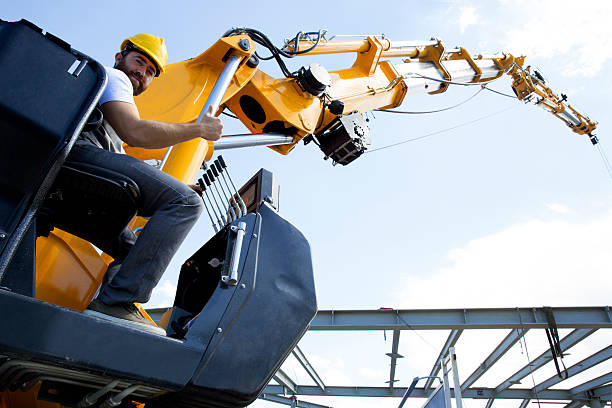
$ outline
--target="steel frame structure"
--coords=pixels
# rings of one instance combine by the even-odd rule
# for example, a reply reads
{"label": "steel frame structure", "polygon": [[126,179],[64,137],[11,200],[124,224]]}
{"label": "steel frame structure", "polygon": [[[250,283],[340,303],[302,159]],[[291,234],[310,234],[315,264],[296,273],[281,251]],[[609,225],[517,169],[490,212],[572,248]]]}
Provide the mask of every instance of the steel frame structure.
{"label": "steel frame structure", "polygon": [[[399,352],[399,341],[402,330],[451,330],[428,376],[434,377],[440,374],[442,360],[466,330],[507,329],[509,333],[461,384],[461,397],[487,400],[486,408],[490,408],[496,399],[521,399],[520,408],[525,408],[530,401],[537,399],[542,402],[565,401],[565,408],[579,408],[587,404],[592,408],[600,408],[610,401],[612,392],[612,372],[604,373],[577,386],[567,389],[550,388],[564,380],[555,375],[531,388],[509,388],[554,359],[549,349],[519,370],[495,387],[485,388],[473,386],[507,351],[523,337],[528,330],[549,328],[544,308],[532,307],[528,308],[395,310],[391,309],[369,310],[319,310],[308,329],[312,331],[359,331],[384,330],[393,332],[391,351],[387,354],[391,359],[388,387],[360,386],[341,386],[325,385],[298,346],[293,352],[299,354],[298,360],[317,385],[299,385],[280,369],[275,378],[276,384],[269,384],[259,398],[293,407],[316,408],[326,408],[326,406],[300,400],[309,396],[396,397],[402,397],[408,387],[395,387],[396,360],[403,357]],[[561,350],[566,351],[599,330],[612,328],[612,313],[609,306],[596,307],[564,307],[552,308],[557,328],[574,329],[560,341]],[[567,368],[568,379],[612,357],[612,344]],[[429,378],[421,388],[415,388],[409,398],[427,398],[432,390],[433,378]],[[455,397],[455,389],[451,388],[451,395]]]}
{"label": "steel frame structure", "polygon": [[[450,330],[449,334],[432,366],[429,376],[434,377],[439,375],[442,361],[465,330],[507,329],[508,334],[467,378],[460,386],[462,398],[487,400],[486,408],[490,408],[496,399],[521,399],[520,408],[525,408],[530,401],[537,399],[542,402],[565,401],[564,408],[579,408],[585,405],[595,408],[601,408],[612,399],[612,372],[604,373],[572,388],[565,389],[551,388],[564,380],[555,375],[531,388],[510,388],[522,379],[544,366],[553,359],[550,348],[494,387],[486,388],[473,386],[500,358],[530,330],[545,329],[549,327],[545,309],[540,307],[523,308],[443,309],[398,310],[394,309],[362,310],[320,310],[309,326],[309,331],[391,331],[393,335],[391,351],[387,354],[391,359],[388,387],[366,386],[335,386],[325,384],[300,348],[296,346],[292,354],[312,379],[315,385],[300,385],[280,368],[274,377],[276,384],[268,384],[261,395],[261,399],[293,407],[314,408],[332,408],[327,406],[304,401],[300,398],[311,396],[346,397],[402,397],[408,387],[394,387],[397,358],[403,358],[399,352],[399,341],[402,330]],[[610,306],[592,307],[557,307],[552,309],[557,328],[573,330],[558,342],[562,350],[566,351],[599,330],[612,329],[612,312]],[[568,379],[612,357],[612,344],[567,368]],[[422,387],[415,388],[409,398],[427,398],[433,389],[433,378],[429,378]],[[157,321],[167,308],[149,310],[150,315]],[[451,396],[455,397],[455,389],[451,387]]]}

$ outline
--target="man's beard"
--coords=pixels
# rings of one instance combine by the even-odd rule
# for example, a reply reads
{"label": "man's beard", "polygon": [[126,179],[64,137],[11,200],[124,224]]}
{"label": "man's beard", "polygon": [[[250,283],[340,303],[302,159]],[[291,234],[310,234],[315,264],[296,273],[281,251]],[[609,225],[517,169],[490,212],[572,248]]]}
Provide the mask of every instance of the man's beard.
{"label": "man's beard", "polygon": [[[123,60],[121,60],[115,64],[114,68],[119,70],[125,73],[128,77],[133,86],[133,95],[136,96],[140,94],[144,91],[144,86],[140,74],[134,71],[129,71],[126,65]],[[138,85],[134,86],[132,79],[136,80]]]}

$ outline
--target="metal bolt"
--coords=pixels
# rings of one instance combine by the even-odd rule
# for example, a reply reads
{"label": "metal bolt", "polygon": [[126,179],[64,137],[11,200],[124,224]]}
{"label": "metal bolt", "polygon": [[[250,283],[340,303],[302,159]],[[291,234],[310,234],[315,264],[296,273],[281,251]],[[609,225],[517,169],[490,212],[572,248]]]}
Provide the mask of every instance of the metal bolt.
{"label": "metal bolt", "polygon": [[223,329],[222,331],[222,328],[219,327],[218,329],[217,327],[217,331],[218,333],[222,333]]}
{"label": "metal bolt", "polygon": [[252,236],[253,238],[257,238],[257,234],[254,233]]}
{"label": "metal bolt", "polygon": [[245,51],[248,51],[250,48],[250,43],[249,41],[245,39],[241,39],[238,44],[241,49]]}
{"label": "metal bolt", "polygon": [[6,238],[6,234],[4,233],[0,233],[0,239],[4,239]]}
{"label": "metal bolt", "polygon": [[259,62],[259,60],[257,56],[256,55],[252,55],[247,61],[246,65],[250,68],[254,68],[258,66]]}
{"label": "metal bolt", "polygon": [[244,283],[239,286],[243,289],[247,288],[246,287],[246,286]]}

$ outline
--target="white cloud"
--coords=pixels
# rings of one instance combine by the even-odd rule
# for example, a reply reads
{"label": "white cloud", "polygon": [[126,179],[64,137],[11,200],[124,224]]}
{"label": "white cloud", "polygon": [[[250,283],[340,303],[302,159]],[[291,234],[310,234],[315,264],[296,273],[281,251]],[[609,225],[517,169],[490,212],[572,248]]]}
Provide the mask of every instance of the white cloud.
{"label": "white cloud", "polygon": [[388,372],[384,370],[380,369],[374,369],[367,367],[363,367],[359,369],[359,375],[364,378],[371,380],[380,381],[384,381],[386,376],[388,377]]}
{"label": "white cloud", "polygon": [[582,223],[573,223],[559,220],[551,221],[533,220],[469,242],[466,246],[449,251],[450,266],[440,268],[428,276],[413,276],[406,278],[402,293],[396,294],[402,308],[479,307],[490,307],[584,305],[600,305],[609,303],[609,270],[612,263],[612,236],[609,232],[612,228],[612,211],[601,218]]}
{"label": "white cloud", "polygon": [[347,375],[343,359],[337,357],[336,359],[330,360],[315,354],[309,354],[308,358],[313,365],[317,370],[323,381],[328,384],[351,384],[355,382]]}
{"label": "white cloud", "polygon": [[547,204],[547,208],[556,213],[561,214],[566,214],[570,211],[568,207],[562,204],[556,203],[549,203],[551,204]]}
{"label": "white cloud", "polygon": [[177,288],[174,284],[167,280],[165,280],[156,286],[151,295],[151,300],[144,307],[148,308],[167,307],[173,304]]}
{"label": "white cloud", "polygon": [[460,26],[460,30],[462,34],[464,33],[466,28],[472,25],[478,24],[480,20],[475,7],[462,7],[460,10],[459,22]]}
{"label": "white cloud", "polygon": [[[565,58],[562,69],[562,73],[567,76],[584,76],[591,77],[598,73],[606,62],[612,58],[612,25],[608,22],[612,14],[612,2],[608,0],[595,0],[584,2],[545,0],[536,1],[518,0],[515,4],[524,20],[514,28],[508,31],[504,40],[506,49],[512,53],[519,54],[523,53],[532,58],[545,58],[561,57]],[[502,5],[508,2],[501,1]]]}

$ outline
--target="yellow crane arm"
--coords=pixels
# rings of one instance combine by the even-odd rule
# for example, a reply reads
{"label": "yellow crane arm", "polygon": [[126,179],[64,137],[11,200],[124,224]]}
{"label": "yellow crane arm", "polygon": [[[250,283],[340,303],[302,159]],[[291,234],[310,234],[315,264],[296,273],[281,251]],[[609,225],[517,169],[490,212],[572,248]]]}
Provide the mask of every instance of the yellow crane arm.
{"label": "yellow crane arm", "polygon": [[[389,57],[404,57],[406,62],[416,61],[433,64],[442,78],[439,89],[429,92],[434,93],[444,92],[452,82],[475,83],[490,82],[505,73],[511,76],[513,80],[512,87],[518,99],[527,102],[531,101],[547,110],[563,121],[575,132],[592,136],[597,124],[568,104],[566,104],[567,98],[563,93],[559,98],[546,83],[544,78],[536,69],[533,74],[530,67],[523,68],[525,56],[517,57],[505,53],[488,56],[479,55],[473,58],[468,51],[460,47],[447,50],[439,40],[433,39],[428,42],[401,41],[393,42],[385,38],[370,37],[360,41],[338,41],[324,42],[304,54],[327,54],[341,52],[349,52],[366,53],[371,52],[372,48],[380,47],[380,58]],[[421,71],[428,71],[426,66],[415,70],[413,65],[395,65],[398,72],[404,72],[403,80],[407,79],[411,73],[415,76],[425,76]],[[298,41],[298,50],[304,51],[311,47],[311,43],[304,41]],[[294,47],[289,42],[285,47]]]}
{"label": "yellow crane arm", "polygon": [[[239,53],[243,59],[222,101],[220,111],[227,107],[253,134],[280,135],[286,139],[272,148],[285,155],[301,140],[318,142],[327,157],[346,165],[361,154],[369,144],[365,123],[359,119],[359,114],[376,109],[390,109],[401,105],[407,95],[420,93],[441,94],[451,85],[484,85],[507,74],[513,78],[512,87],[519,100],[537,104],[565,122],[575,133],[588,134],[594,144],[597,140],[593,133],[597,124],[567,103],[564,95],[559,96],[552,91],[538,72],[524,66],[524,56],[516,57],[507,53],[473,56],[462,47],[448,49],[440,40],[394,42],[386,38],[368,36],[362,39],[329,41],[305,38],[288,41],[282,49],[272,48],[267,43],[257,40],[258,31],[247,29],[232,32],[195,59],[170,65],[165,75],[154,81],[149,90],[136,99],[143,117],[169,121],[195,121],[205,101],[207,93],[231,52]],[[320,65],[313,63],[291,73],[280,63],[285,78],[275,78],[259,70],[255,42],[271,51],[291,57],[299,55],[309,57],[325,54],[354,53],[357,58],[349,68],[329,72]],[[230,144],[232,138],[224,138],[215,148]],[[248,41],[250,46],[243,50],[237,45]],[[210,157],[213,145],[209,145],[206,157]],[[131,151],[141,158],[143,153]],[[349,134],[337,139],[342,132]]]}
{"label": "yellow crane arm", "polygon": [[551,88],[547,86],[544,78],[536,69],[532,74],[531,67],[522,68],[522,65],[517,64],[507,73],[513,77],[512,87],[518,99],[527,102],[532,102],[548,111],[568,125],[575,133],[588,135],[592,143],[596,144],[598,140],[593,132],[598,124],[591,120],[566,102],[568,97],[562,93],[560,97],[553,92]]}

